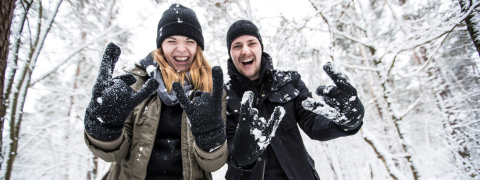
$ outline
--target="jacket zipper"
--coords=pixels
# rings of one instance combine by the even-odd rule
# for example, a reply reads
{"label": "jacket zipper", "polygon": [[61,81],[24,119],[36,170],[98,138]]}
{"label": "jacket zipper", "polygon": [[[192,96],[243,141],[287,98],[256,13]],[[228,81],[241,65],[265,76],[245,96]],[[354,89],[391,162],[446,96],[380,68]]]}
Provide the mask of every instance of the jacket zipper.
{"label": "jacket zipper", "polygon": [[266,160],[264,160],[263,166],[262,179],[263,180],[264,180],[265,168],[266,164]]}
{"label": "jacket zipper", "polygon": [[[192,179],[193,174],[192,170],[193,172],[192,163],[190,157],[190,146],[191,146],[190,144],[189,131],[188,132],[189,126],[188,128],[189,123],[187,122],[185,122],[186,126],[184,127],[188,130],[186,130],[187,142],[188,147],[186,148],[188,149],[187,153],[187,157],[189,161],[190,176],[189,179]],[[185,117],[186,115],[184,111],[183,114],[184,117],[183,118],[188,118],[186,117]],[[187,119],[186,119],[186,121],[190,121]]]}

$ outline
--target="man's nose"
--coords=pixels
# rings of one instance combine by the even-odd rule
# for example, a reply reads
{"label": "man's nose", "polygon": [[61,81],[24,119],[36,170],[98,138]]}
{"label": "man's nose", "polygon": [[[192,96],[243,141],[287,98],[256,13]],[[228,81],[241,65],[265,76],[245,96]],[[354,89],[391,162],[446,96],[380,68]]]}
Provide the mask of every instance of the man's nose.
{"label": "man's nose", "polygon": [[242,47],[242,54],[246,54],[245,55],[250,53],[250,50],[248,46],[246,45],[248,44],[244,44]]}

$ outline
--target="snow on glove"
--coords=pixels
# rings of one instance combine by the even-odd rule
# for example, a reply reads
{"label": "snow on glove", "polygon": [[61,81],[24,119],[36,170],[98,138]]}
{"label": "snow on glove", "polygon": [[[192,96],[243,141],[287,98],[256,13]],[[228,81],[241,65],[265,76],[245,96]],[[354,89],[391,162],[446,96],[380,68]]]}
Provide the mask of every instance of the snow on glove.
{"label": "snow on glove", "polygon": [[239,120],[235,136],[233,149],[231,155],[238,166],[247,166],[253,163],[264,151],[274,136],[277,128],[283,118],[285,111],[283,107],[277,106],[274,110],[268,122],[262,117],[258,118],[258,110],[252,107],[254,96],[252,91],[246,91],[243,96],[241,104]]}
{"label": "snow on glove", "polygon": [[115,65],[118,60],[121,50],[117,45],[110,43],[105,50],[100,67],[98,76],[92,90],[92,98],[86,110],[84,123],[86,132],[95,138],[108,141],[117,139],[121,134],[126,119],[131,111],[139,104],[152,94],[158,88],[159,84],[155,79],[148,80],[142,89],[135,94],[130,86],[136,82],[136,78],[131,74],[127,74],[116,77],[112,79],[112,75]]}
{"label": "snow on glove", "polygon": [[357,90],[348,82],[346,78],[341,72],[339,68],[335,66],[332,62],[327,62],[323,67],[325,71],[334,82],[336,86],[331,85],[327,86],[321,86],[317,87],[316,94],[323,97],[326,103],[330,106],[336,109],[340,114],[340,116],[333,120],[338,126],[346,131],[356,129],[361,123],[363,119],[364,113],[364,108],[360,100],[357,95]]}
{"label": "snow on glove", "polygon": [[224,120],[221,115],[222,109],[223,79],[223,74],[222,69],[218,66],[214,66],[212,70],[213,89],[211,94],[207,92],[197,91],[192,102],[187,98],[181,85],[179,82],[174,82],[172,85],[181,106],[185,110],[191,126],[190,129],[195,139],[196,145],[202,149],[207,151],[211,151],[221,146],[226,140],[226,135],[224,131],[226,126]]}

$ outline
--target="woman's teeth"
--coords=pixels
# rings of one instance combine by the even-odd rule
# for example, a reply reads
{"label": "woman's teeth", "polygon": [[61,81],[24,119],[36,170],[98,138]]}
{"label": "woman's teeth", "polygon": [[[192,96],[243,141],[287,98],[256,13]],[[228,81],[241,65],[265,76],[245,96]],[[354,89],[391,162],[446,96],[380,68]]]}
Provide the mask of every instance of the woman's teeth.
{"label": "woman's teeth", "polygon": [[189,58],[187,57],[174,57],[175,60],[180,61],[185,61]]}

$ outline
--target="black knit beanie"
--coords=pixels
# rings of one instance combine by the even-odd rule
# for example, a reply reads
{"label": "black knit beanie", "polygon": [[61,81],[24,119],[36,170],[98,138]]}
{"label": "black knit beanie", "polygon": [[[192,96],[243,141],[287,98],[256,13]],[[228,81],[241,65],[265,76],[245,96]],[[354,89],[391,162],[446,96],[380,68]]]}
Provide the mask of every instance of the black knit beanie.
{"label": "black knit beanie", "polygon": [[263,52],[264,47],[263,46],[262,39],[257,27],[250,21],[248,20],[239,20],[237,21],[231,25],[227,33],[226,44],[227,42],[228,53],[230,57],[230,53],[231,43],[237,38],[244,35],[251,35],[256,37],[259,41],[261,45]]}
{"label": "black knit beanie", "polygon": [[160,48],[165,38],[175,35],[179,35],[186,36],[195,40],[200,47],[204,50],[204,38],[203,38],[201,26],[194,11],[191,9],[186,7],[179,4],[172,4],[169,9],[164,12],[158,24],[157,33],[156,44],[157,42],[157,48]]}

